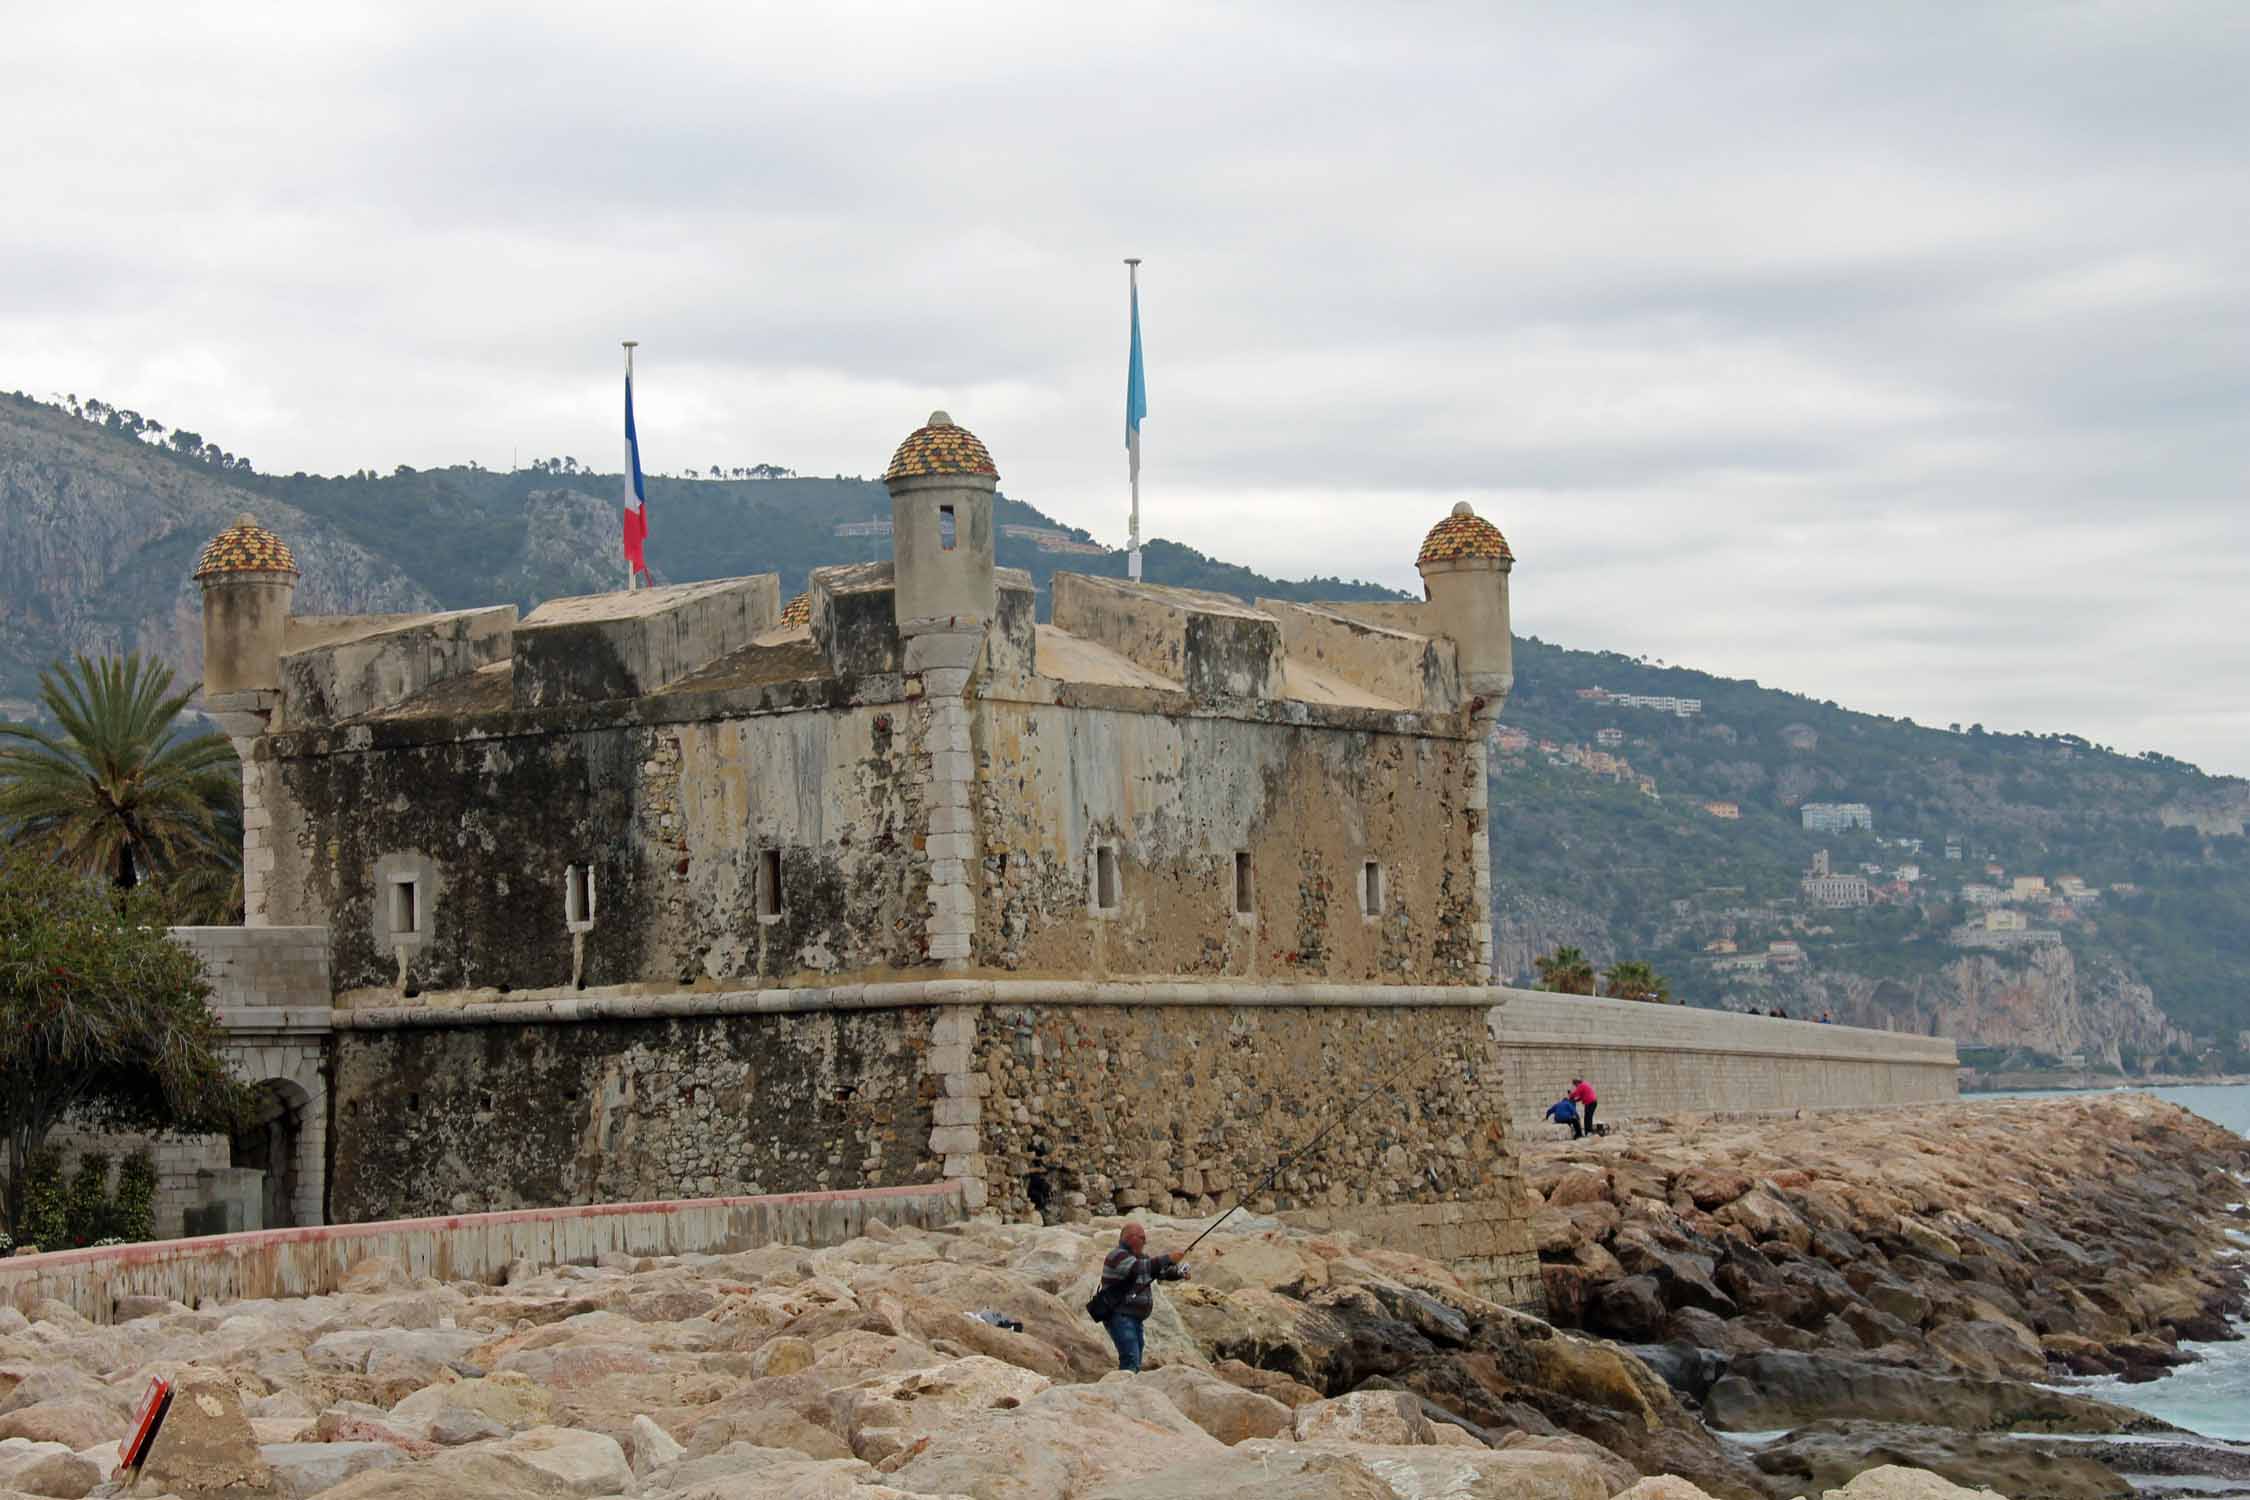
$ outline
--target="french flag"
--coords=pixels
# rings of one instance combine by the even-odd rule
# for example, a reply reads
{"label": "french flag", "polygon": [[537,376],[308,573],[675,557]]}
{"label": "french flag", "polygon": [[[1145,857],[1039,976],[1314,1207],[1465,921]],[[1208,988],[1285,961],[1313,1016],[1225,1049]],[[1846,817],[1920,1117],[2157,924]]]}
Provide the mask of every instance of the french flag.
{"label": "french flag", "polygon": [[625,378],[625,464],[623,506],[623,548],[629,571],[629,583],[649,576],[644,554],[648,527],[644,480],[639,454],[633,407],[631,370],[629,363]]}

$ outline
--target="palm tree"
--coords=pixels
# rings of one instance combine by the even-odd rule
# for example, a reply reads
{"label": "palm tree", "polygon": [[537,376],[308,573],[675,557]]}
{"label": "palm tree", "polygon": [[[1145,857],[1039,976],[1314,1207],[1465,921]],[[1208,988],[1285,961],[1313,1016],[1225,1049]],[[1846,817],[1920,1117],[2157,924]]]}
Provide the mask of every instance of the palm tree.
{"label": "palm tree", "polygon": [[0,831],[44,847],[59,861],[125,889],[210,858],[224,859],[222,820],[240,794],[234,752],[226,738],[214,732],[186,738],[175,723],[195,691],[172,692],[172,669],[133,654],[96,660],[81,656],[69,667],[58,662],[41,673],[41,701],[60,727],[57,734],[18,725],[0,725]]}
{"label": "palm tree", "polygon": [[1595,988],[1595,970],[1579,948],[1562,945],[1549,955],[1536,958],[1535,965],[1539,978],[1539,988],[1552,992],[1592,996]]}
{"label": "palm tree", "polygon": [[1619,961],[1605,971],[1603,978],[1612,997],[1658,1003],[1672,1003],[1668,982],[1647,963],[1639,961]]}

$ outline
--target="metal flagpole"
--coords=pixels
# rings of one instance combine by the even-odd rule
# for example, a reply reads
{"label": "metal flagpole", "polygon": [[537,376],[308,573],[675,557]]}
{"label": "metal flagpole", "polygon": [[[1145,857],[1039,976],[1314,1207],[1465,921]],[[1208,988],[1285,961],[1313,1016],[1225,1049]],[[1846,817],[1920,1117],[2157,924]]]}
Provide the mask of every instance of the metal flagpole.
{"label": "metal flagpole", "polygon": [[[1128,392],[1130,430],[1128,447],[1131,506],[1129,529],[1129,579],[1136,582],[1142,580],[1142,563],[1140,521],[1140,445],[1138,416],[1130,410],[1133,393]],[[1142,376],[1137,305],[1137,269],[1141,258],[1133,257],[1123,261],[1128,267],[1130,304],[1132,308],[1133,367],[1130,378]]]}
{"label": "metal flagpole", "polygon": [[[624,506],[630,510],[636,498],[633,487],[633,469],[634,463],[633,436],[629,431],[625,438],[624,459],[622,482]],[[633,352],[639,341],[626,340],[621,342],[624,352],[624,368],[629,402],[630,384],[633,373]],[[629,558],[624,562],[627,569],[627,592],[634,591],[638,588],[638,577]]]}

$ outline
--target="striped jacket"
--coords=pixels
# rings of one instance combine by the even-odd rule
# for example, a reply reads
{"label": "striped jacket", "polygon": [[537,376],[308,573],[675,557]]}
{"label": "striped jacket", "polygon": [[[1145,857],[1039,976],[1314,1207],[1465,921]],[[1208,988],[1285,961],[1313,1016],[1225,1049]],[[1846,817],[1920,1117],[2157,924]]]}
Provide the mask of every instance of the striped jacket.
{"label": "striped jacket", "polygon": [[1153,1280],[1181,1280],[1185,1275],[1170,1255],[1148,1256],[1137,1255],[1121,1241],[1108,1255],[1103,1263],[1102,1284],[1105,1291],[1121,1285],[1125,1290],[1116,1305],[1115,1313],[1145,1320],[1153,1310]]}

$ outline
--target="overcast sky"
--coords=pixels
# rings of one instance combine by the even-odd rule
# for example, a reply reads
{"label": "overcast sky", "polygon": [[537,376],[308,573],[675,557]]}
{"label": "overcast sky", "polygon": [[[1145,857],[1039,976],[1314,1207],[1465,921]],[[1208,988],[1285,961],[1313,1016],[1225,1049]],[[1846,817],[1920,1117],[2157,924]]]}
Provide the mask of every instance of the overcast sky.
{"label": "overcast sky", "polygon": [[1561,644],[1653,656],[1927,722],[2057,730],[2250,773],[2250,4],[1722,4],[1058,6],[284,4],[107,8],[4,0],[7,213],[0,215],[0,387],[97,395],[203,434],[282,473],[568,455],[616,465],[618,339],[639,338],[643,454],[656,471],[773,461],[807,473],[879,473],[894,442],[941,404],[989,442],[1008,491],[1116,543],[1125,533],[1123,255],[1144,256],[1146,529],[1273,573],[1366,576],[1410,588],[1420,533],[1462,497],[1499,522],[1517,551],[1516,626]]}

